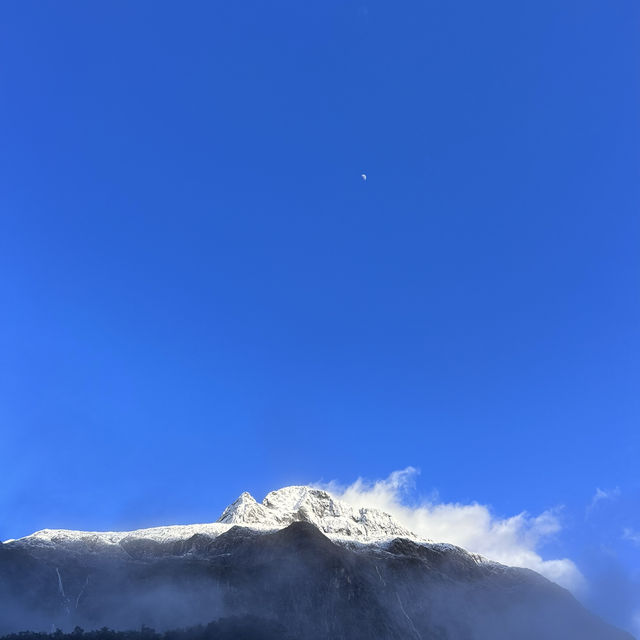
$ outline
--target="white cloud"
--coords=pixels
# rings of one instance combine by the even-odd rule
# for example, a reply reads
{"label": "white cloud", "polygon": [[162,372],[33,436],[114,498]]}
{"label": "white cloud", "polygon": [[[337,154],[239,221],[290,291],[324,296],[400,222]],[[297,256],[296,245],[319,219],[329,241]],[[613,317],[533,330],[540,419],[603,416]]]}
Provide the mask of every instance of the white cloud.
{"label": "white cloud", "polygon": [[616,488],[608,490],[603,490],[599,488],[596,488],[596,491],[591,501],[586,510],[588,516],[594,509],[597,505],[603,501],[617,499],[620,495],[620,490],[618,486]]}
{"label": "white cloud", "polygon": [[640,544],[640,532],[629,528],[625,528],[623,532],[623,539],[628,540],[636,544]]}
{"label": "white cloud", "polygon": [[407,491],[413,484],[418,471],[410,466],[403,470],[394,472],[386,479],[369,483],[361,478],[346,488],[333,482],[324,487],[337,497],[357,507],[374,507],[389,513],[403,525],[418,535],[436,541],[448,542],[507,565],[530,568],[563,586],[575,591],[583,588],[584,580],[576,565],[569,559],[544,560],[537,551],[543,541],[561,530],[557,512],[553,510],[546,511],[535,517],[524,512],[508,518],[497,518],[486,505],[474,504],[440,503],[436,494],[412,507],[405,502]]}

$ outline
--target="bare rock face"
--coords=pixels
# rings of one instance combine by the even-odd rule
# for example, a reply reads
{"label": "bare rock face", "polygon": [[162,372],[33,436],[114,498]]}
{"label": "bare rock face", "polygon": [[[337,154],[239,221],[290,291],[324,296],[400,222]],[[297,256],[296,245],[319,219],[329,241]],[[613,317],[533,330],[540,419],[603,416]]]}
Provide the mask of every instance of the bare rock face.
{"label": "bare rock face", "polygon": [[145,625],[161,630],[203,624],[225,616],[255,616],[281,625],[291,637],[307,640],[610,640],[631,640],[629,635],[612,628],[585,610],[568,592],[532,571],[507,567],[483,559],[454,546],[421,540],[395,522],[389,515],[373,509],[354,509],[321,490],[307,487],[288,487],[270,493],[260,504],[246,492],[226,509],[217,523],[156,528],[129,532],[82,532],[47,530],[0,545],[0,635],[15,631],[110,627],[128,630]]}

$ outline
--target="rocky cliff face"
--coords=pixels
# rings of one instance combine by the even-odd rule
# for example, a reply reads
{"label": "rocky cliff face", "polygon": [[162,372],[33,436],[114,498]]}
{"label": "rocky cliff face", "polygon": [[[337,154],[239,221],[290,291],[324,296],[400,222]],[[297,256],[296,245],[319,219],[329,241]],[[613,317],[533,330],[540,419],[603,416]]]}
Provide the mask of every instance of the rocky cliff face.
{"label": "rocky cliff face", "polygon": [[0,545],[0,634],[16,630],[85,627],[139,628],[143,624],[162,629],[205,623],[224,615],[253,615],[283,624],[293,637],[315,640],[403,639],[504,640],[629,640],[629,636],[604,624],[581,607],[569,593],[531,571],[506,567],[480,558],[450,545],[423,542],[376,510],[356,510],[335,501],[327,493],[304,487],[292,487],[269,494],[261,504],[245,493],[224,512],[218,524],[169,527],[123,533],[101,533],[46,531]]}

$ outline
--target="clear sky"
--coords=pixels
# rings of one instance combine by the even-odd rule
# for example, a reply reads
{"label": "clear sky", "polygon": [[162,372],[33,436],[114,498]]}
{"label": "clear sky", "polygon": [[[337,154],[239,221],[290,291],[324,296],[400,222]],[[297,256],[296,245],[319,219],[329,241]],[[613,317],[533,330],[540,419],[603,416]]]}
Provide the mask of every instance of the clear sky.
{"label": "clear sky", "polygon": [[415,500],[437,489],[440,501],[489,505],[497,518],[556,508],[562,527],[541,554],[573,558],[591,585],[591,601],[609,618],[631,629],[640,610],[639,337],[640,7],[636,0],[426,1],[214,2],[4,0],[0,13],[0,540],[48,527],[102,529],[212,520],[244,489],[260,497],[285,484],[383,478],[409,465],[419,468]]}

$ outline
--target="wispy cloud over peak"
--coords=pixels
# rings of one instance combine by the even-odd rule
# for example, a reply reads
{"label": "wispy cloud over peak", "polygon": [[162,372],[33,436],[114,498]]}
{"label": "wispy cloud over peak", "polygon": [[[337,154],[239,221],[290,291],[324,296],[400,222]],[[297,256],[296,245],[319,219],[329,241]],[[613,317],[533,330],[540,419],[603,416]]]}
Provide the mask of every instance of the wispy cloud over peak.
{"label": "wispy cloud over peak", "polygon": [[477,503],[464,504],[440,502],[436,493],[411,504],[407,501],[409,490],[414,486],[418,470],[411,466],[401,470],[395,471],[386,478],[372,482],[359,478],[351,485],[345,486],[332,482],[323,486],[339,498],[358,507],[374,507],[388,512],[403,525],[422,537],[451,543],[505,564],[533,569],[559,584],[575,591],[582,590],[584,579],[575,564],[567,558],[555,559],[543,559],[539,552],[542,543],[561,530],[558,510],[548,510],[536,516],[523,512],[510,517],[502,518],[495,515],[488,506]]}

